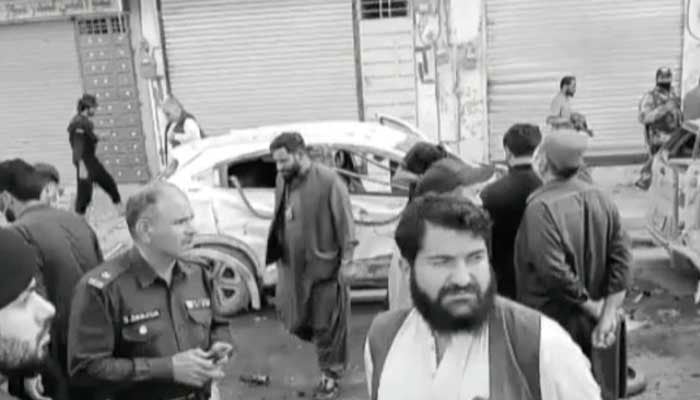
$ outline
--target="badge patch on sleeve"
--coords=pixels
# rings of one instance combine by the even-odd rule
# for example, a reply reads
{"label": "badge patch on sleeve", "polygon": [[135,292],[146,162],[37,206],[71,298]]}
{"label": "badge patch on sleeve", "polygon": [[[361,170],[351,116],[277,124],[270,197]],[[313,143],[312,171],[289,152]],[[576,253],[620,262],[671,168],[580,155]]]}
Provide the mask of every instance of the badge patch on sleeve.
{"label": "badge patch on sleeve", "polygon": [[129,314],[123,317],[123,324],[133,324],[139,322],[141,322],[158,318],[160,315],[159,309],[149,311],[140,313]]}
{"label": "badge patch on sleeve", "polygon": [[185,305],[188,310],[203,309],[205,309],[210,308],[211,304],[210,303],[210,299],[208,298],[201,298],[197,299],[186,300]]}

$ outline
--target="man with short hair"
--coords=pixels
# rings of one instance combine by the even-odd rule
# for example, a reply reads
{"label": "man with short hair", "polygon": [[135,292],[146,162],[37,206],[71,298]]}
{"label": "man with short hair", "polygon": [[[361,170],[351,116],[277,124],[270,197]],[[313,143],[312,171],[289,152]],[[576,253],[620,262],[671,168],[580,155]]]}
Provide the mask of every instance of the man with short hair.
{"label": "man with short hair", "polygon": [[592,400],[600,399],[600,391],[591,374],[589,362],[564,330],[552,320],[531,309],[519,305],[495,294],[495,283],[488,256],[487,241],[490,230],[490,221],[487,213],[469,200],[449,194],[419,197],[407,206],[396,229],[395,238],[410,271],[410,289],[415,308],[385,312],[375,318],[370,328],[365,346],[365,368],[370,400],[476,399],[523,400],[543,399]]}
{"label": "man with short hair", "polygon": [[36,255],[34,249],[23,240],[20,235],[10,229],[0,228],[0,257],[3,261],[0,265],[0,333],[0,400],[11,400],[15,398],[2,389],[3,375],[34,375],[39,372],[49,354],[51,322],[56,310],[52,305],[36,293],[37,286],[34,276],[36,269]]}
{"label": "man with short hair", "polygon": [[43,378],[47,395],[56,400],[76,398],[78,394],[70,387],[66,365],[68,319],[73,289],[82,276],[103,261],[102,254],[97,236],[94,231],[83,218],[72,212],[53,208],[50,203],[52,199],[47,193],[46,187],[51,180],[21,159],[15,159],[10,163],[0,164],[0,169],[9,168],[9,172],[13,177],[9,186],[5,188],[11,199],[10,206],[17,218],[12,225],[38,252],[38,276],[45,289],[47,299],[58,308],[53,322],[51,344],[51,355]]}
{"label": "man with short hair", "polygon": [[560,90],[554,97],[550,105],[550,111],[548,116],[546,122],[556,128],[568,127],[573,128],[571,117],[574,112],[572,108],[572,102],[576,92],[576,78],[573,76],[564,76],[560,82]]}
{"label": "man with short hair", "polygon": [[86,93],[78,100],[77,109],[78,113],[72,118],[67,128],[69,135],[69,141],[72,151],[72,163],[76,167],[77,181],[77,193],[75,203],[75,211],[83,216],[92,200],[93,186],[96,183],[108,194],[118,211],[122,211],[121,197],[116,183],[111,175],[105,168],[96,155],[97,144],[101,138],[95,133],[92,119],[95,115],[98,105],[96,97]]}
{"label": "man with short hair", "polygon": [[513,258],[515,237],[526,206],[527,199],[533,191],[543,184],[532,167],[532,157],[535,150],[542,140],[542,134],[537,126],[529,124],[515,124],[508,129],[503,138],[503,145],[509,170],[507,175],[486,187],[481,194],[484,208],[488,211],[493,221],[491,244],[492,261],[496,277],[498,294],[513,300],[515,299],[515,273],[513,263]]}
{"label": "man with short hair", "polygon": [[546,136],[536,152],[534,166],[544,184],[530,196],[516,238],[514,261],[518,301],[542,312],[561,324],[566,329],[588,357],[592,356],[594,348],[609,348],[617,343],[617,332],[621,322],[620,314],[629,282],[632,259],[629,242],[622,227],[618,209],[612,198],[602,190],[577,178],[589,142],[586,136],[572,132]]}
{"label": "man with short hair", "polygon": [[672,70],[667,67],[661,67],[656,72],[656,86],[642,97],[639,104],[639,122],[644,125],[644,136],[648,151],[648,157],[640,172],[640,177],[634,185],[643,190],[648,190],[652,180],[651,169],[654,156],[659,150],[675,133],[679,132],[682,120],[682,114],[680,109],[681,103],[680,98],[672,86]]}
{"label": "man with short hair", "polygon": [[269,232],[266,259],[266,266],[277,261],[278,281],[276,287],[276,306],[285,328],[300,339],[314,343],[318,353],[318,361],[322,374],[320,383],[314,392],[314,399],[333,399],[339,394],[339,380],[346,367],[350,308],[349,289],[340,272],[352,262],[356,243],[354,222],[348,190],[338,173],[310,159],[302,136],[295,132],[286,132],[277,136],[269,146],[278,171],[275,195],[275,216]]}
{"label": "man with short hair", "polygon": [[232,351],[232,345],[216,340],[217,333],[211,299],[211,283],[202,265],[184,258],[191,245],[195,232],[192,226],[193,212],[187,196],[174,185],[158,181],[143,189],[128,200],[126,210],[126,222],[135,246],[86,274],[76,287],[71,310],[68,338],[68,366],[73,382],[91,391],[92,396],[105,396],[114,400],[190,399],[195,400],[209,399],[212,380],[224,377],[222,366]]}
{"label": "man with short hair", "polygon": [[[481,205],[480,191],[493,176],[496,170],[492,167],[485,165],[471,166],[460,160],[452,158],[443,158],[431,164],[417,182],[414,191],[414,199],[429,194],[449,194],[469,199],[476,204]],[[403,257],[401,257],[400,251],[397,246],[393,252],[389,268],[388,281],[389,309],[408,309],[413,306],[410,294],[409,278]]]}

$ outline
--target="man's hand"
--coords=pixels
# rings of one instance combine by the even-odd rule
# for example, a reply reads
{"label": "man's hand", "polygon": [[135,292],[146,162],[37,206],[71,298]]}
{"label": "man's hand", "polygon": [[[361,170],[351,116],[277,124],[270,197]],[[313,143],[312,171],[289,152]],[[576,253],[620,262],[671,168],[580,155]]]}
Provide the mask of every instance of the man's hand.
{"label": "man's hand", "polygon": [[88,178],[88,174],[87,169],[84,162],[81,160],[79,160],[77,165],[78,171],[78,177],[81,179],[86,179]]}
{"label": "man's hand", "polygon": [[617,338],[617,329],[620,322],[620,315],[616,312],[605,312],[592,333],[592,343],[594,347],[601,348],[608,348],[614,344]]}
{"label": "man's hand", "polygon": [[51,398],[44,396],[44,388],[42,378],[40,374],[36,376],[31,378],[24,378],[24,388],[25,392],[31,399],[36,400],[51,400]]}
{"label": "man's hand", "polygon": [[233,345],[225,342],[217,341],[211,347],[206,353],[207,358],[211,360],[215,365],[220,366],[226,364],[232,355],[233,353]]}
{"label": "man's hand", "polygon": [[603,312],[604,300],[599,300],[595,301],[590,299],[581,305],[581,306],[586,313],[597,321],[601,319]]}
{"label": "man's hand", "polygon": [[213,361],[208,358],[208,353],[200,349],[193,349],[176,354],[172,357],[173,369],[173,377],[176,382],[196,387],[201,387],[211,380],[216,379],[223,378],[224,374],[220,367],[215,365]]}

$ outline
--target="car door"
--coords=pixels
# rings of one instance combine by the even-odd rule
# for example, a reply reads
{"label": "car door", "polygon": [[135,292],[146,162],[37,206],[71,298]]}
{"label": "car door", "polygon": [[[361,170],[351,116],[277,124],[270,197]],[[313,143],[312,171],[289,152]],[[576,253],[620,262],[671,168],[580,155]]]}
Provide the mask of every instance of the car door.
{"label": "car door", "polygon": [[348,186],[352,205],[358,243],[355,253],[355,262],[344,272],[347,278],[356,286],[380,288],[386,287],[389,265],[394,245],[394,233],[400,214],[407,202],[407,189],[392,182],[393,175],[400,162],[399,158],[384,151],[372,147],[344,146],[332,145],[333,155],[333,165]]}
{"label": "car door", "polygon": [[647,224],[655,239],[666,246],[677,240],[683,231],[692,225],[697,226],[697,209],[700,202],[698,195],[698,177],[700,173],[700,162],[697,157],[696,131],[685,125],[680,135],[664,145],[654,158],[652,166],[652,183],[649,190],[650,202],[650,208]]}

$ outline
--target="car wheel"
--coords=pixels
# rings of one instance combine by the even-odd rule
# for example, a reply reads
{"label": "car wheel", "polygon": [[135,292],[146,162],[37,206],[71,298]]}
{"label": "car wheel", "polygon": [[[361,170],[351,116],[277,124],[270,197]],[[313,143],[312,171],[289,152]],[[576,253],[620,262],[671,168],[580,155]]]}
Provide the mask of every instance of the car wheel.
{"label": "car wheel", "polygon": [[225,318],[230,318],[248,309],[251,304],[251,296],[257,296],[257,293],[250,293],[249,287],[246,283],[246,280],[252,278],[250,271],[242,260],[218,249],[203,247],[192,249],[190,255],[203,261],[207,267],[212,280],[212,300],[215,313],[218,317]]}

